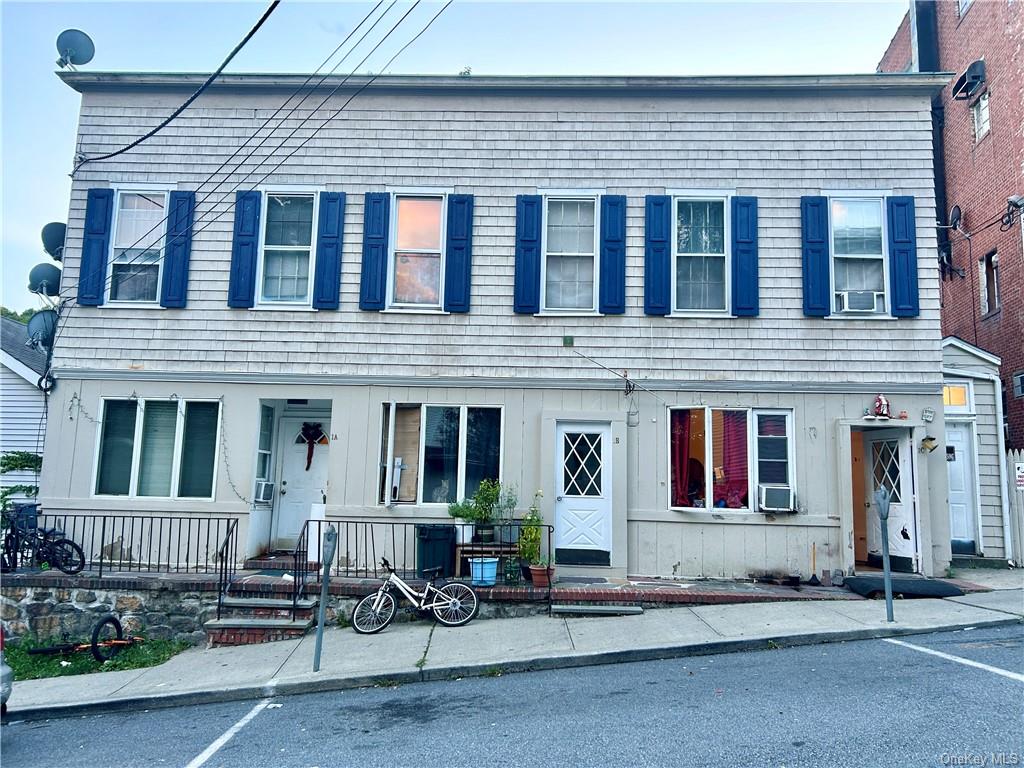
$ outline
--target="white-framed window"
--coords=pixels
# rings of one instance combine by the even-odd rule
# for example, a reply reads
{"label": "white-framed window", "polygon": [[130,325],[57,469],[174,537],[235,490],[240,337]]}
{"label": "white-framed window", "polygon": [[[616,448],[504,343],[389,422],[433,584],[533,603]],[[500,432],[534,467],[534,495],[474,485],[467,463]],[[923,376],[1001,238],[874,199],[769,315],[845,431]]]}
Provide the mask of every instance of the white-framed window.
{"label": "white-framed window", "polygon": [[159,301],[162,270],[162,254],[165,242],[168,192],[159,190],[153,191],[117,190],[113,227],[113,235],[107,277],[108,292],[107,301],[114,303],[155,303]]}
{"label": "white-framed window", "polygon": [[888,274],[884,197],[831,197],[829,203],[831,270],[833,297],[833,311],[838,314],[857,315],[886,314]]}
{"label": "white-framed window", "polygon": [[963,17],[963,16],[972,4],[974,0],[957,0],[957,8],[959,17]]}
{"label": "white-framed window", "polygon": [[275,411],[273,407],[266,405],[260,405],[260,424],[257,451],[256,481],[270,481],[273,474],[273,446],[275,415]]}
{"label": "white-framed window", "polygon": [[700,407],[673,407],[669,409],[670,507],[674,509],[724,509],[738,511],[757,511],[759,486],[794,488],[794,474],[792,431],[792,411],[743,408]]}
{"label": "white-framed window", "polygon": [[382,431],[378,502],[384,504],[402,503],[447,504],[472,496],[484,479],[501,480],[503,409],[499,406],[438,405],[414,403],[384,403],[382,409]]}
{"label": "white-framed window", "polygon": [[104,399],[102,404],[94,487],[96,496],[115,496],[213,500],[217,465],[217,443],[219,432],[220,402],[215,400]]}
{"label": "white-framed window", "polygon": [[261,304],[309,306],[311,302],[317,211],[315,192],[287,192],[265,191],[263,195],[263,223],[259,263],[259,300]]}
{"label": "white-framed window", "polygon": [[700,196],[674,195],[673,200],[673,214],[674,230],[672,260],[672,312],[685,313],[727,313],[730,305],[730,217],[728,196]]}
{"label": "white-framed window", "polygon": [[597,195],[551,195],[544,198],[543,293],[542,311],[597,311],[597,302],[599,259],[598,250],[599,208]]}
{"label": "white-framed window", "polygon": [[949,413],[973,413],[973,388],[970,381],[960,380],[946,380],[943,385],[943,394],[944,412]]}
{"label": "white-framed window", "polygon": [[445,253],[447,196],[443,194],[395,193],[392,198],[389,266],[388,275],[388,306],[393,308],[441,310],[444,304]]}
{"label": "white-framed window", "polygon": [[972,104],[971,109],[972,119],[976,141],[981,139],[990,131],[989,98],[989,92],[987,91],[980,95],[978,99]]}
{"label": "white-framed window", "polygon": [[993,251],[980,258],[979,264],[980,309],[983,316],[997,311],[1001,308],[999,285],[999,259],[997,251]]}
{"label": "white-framed window", "polygon": [[1024,371],[1013,373],[1012,378],[1012,383],[1013,395],[1018,398],[1024,398]]}

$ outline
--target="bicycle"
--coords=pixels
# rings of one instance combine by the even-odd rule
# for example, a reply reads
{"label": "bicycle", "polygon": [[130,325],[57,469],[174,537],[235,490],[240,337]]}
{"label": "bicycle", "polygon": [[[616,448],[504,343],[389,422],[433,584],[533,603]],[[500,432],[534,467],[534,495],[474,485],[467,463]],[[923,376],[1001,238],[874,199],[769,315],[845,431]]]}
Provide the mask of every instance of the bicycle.
{"label": "bicycle", "polygon": [[75,542],[65,537],[63,530],[55,527],[43,528],[38,527],[36,505],[24,505],[14,509],[13,513],[4,513],[4,521],[7,527],[3,543],[3,571],[8,572],[16,570],[20,562],[46,569],[55,568],[69,575],[74,575],[84,570],[85,558],[82,548]]}
{"label": "bicycle", "polygon": [[72,653],[90,651],[95,659],[100,662],[105,662],[113,658],[123,649],[144,641],[144,637],[138,636],[125,637],[122,625],[116,616],[111,614],[101,618],[93,628],[90,642],[67,642],[65,636],[65,642],[51,646],[28,649],[27,653],[31,655],[66,655]]}
{"label": "bicycle", "polygon": [[352,612],[352,627],[359,634],[373,634],[381,631],[391,623],[397,612],[397,601],[391,593],[393,587],[412,604],[413,610],[425,612],[432,615],[434,619],[445,626],[456,627],[466,625],[476,616],[479,606],[478,596],[472,588],[460,582],[447,582],[439,587],[434,585],[442,571],[441,567],[424,569],[423,574],[428,580],[422,592],[417,591],[399,577],[386,558],[382,558],[381,565],[388,573],[379,589],[358,602]]}

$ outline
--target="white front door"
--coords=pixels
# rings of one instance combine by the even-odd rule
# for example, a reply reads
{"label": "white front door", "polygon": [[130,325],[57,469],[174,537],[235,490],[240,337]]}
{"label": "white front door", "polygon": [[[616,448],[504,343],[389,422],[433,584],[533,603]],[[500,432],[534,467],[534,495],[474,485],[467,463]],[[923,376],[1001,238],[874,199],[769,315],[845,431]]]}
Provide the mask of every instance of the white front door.
{"label": "white front door", "polygon": [[610,565],[612,528],[611,523],[612,507],[611,424],[558,422],[556,429],[554,526],[556,563],[572,565]]}
{"label": "white front door", "polygon": [[953,548],[954,554],[976,554],[976,544],[975,521],[976,515],[975,476],[971,435],[971,424],[946,421],[946,453],[949,489],[949,504],[951,531],[951,538],[954,543]]}
{"label": "white front door", "polygon": [[[329,445],[327,439],[330,432],[330,424],[328,419],[282,419],[279,429],[280,441],[281,471],[277,497],[276,518],[274,526],[275,548],[290,548],[294,545],[304,523],[310,516],[311,504],[322,503],[327,491]],[[324,436],[323,441],[314,444],[310,461],[309,442],[303,431],[304,424],[320,424]]]}
{"label": "white front door", "polygon": [[909,429],[868,430],[864,433],[865,447],[865,487],[869,513],[867,517],[867,538],[869,563],[881,565],[881,536],[879,512],[873,493],[883,486],[891,493],[888,523],[889,548],[893,570],[915,572],[917,567],[917,529],[915,516],[913,471]]}

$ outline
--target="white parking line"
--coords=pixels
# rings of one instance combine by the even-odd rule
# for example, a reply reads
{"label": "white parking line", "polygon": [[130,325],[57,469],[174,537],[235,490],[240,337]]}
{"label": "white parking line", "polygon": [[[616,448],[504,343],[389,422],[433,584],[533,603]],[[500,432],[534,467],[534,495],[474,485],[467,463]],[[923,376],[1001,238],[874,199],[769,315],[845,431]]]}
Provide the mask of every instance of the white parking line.
{"label": "white parking line", "polygon": [[232,726],[187,765],[186,768],[199,768],[203,765],[246,725],[271,703],[271,699],[264,699],[256,705],[240,720]]}
{"label": "white parking line", "polygon": [[961,657],[934,650],[887,637],[884,641],[947,660],[984,670],[1024,684],[1024,674],[1017,673]]}

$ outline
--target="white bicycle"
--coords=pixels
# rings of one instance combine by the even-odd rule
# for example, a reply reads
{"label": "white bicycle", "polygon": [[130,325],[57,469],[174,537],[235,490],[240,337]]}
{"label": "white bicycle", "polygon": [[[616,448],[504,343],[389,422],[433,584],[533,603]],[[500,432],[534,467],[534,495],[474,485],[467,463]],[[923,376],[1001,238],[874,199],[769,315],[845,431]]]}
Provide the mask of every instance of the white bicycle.
{"label": "white bicycle", "polygon": [[355,607],[352,614],[352,626],[357,633],[370,634],[379,632],[391,623],[397,612],[397,602],[392,592],[393,587],[412,604],[414,610],[426,612],[443,625],[453,627],[465,625],[476,616],[479,606],[478,596],[471,587],[460,582],[447,582],[440,586],[434,584],[443,568],[437,567],[423,570],[424,577],[428,579],[422,592],[418,592],[397,575],[394,569],[386,559],[382,558],[381,565],[388,573],[381,586],[376,592],[363,598]]}

